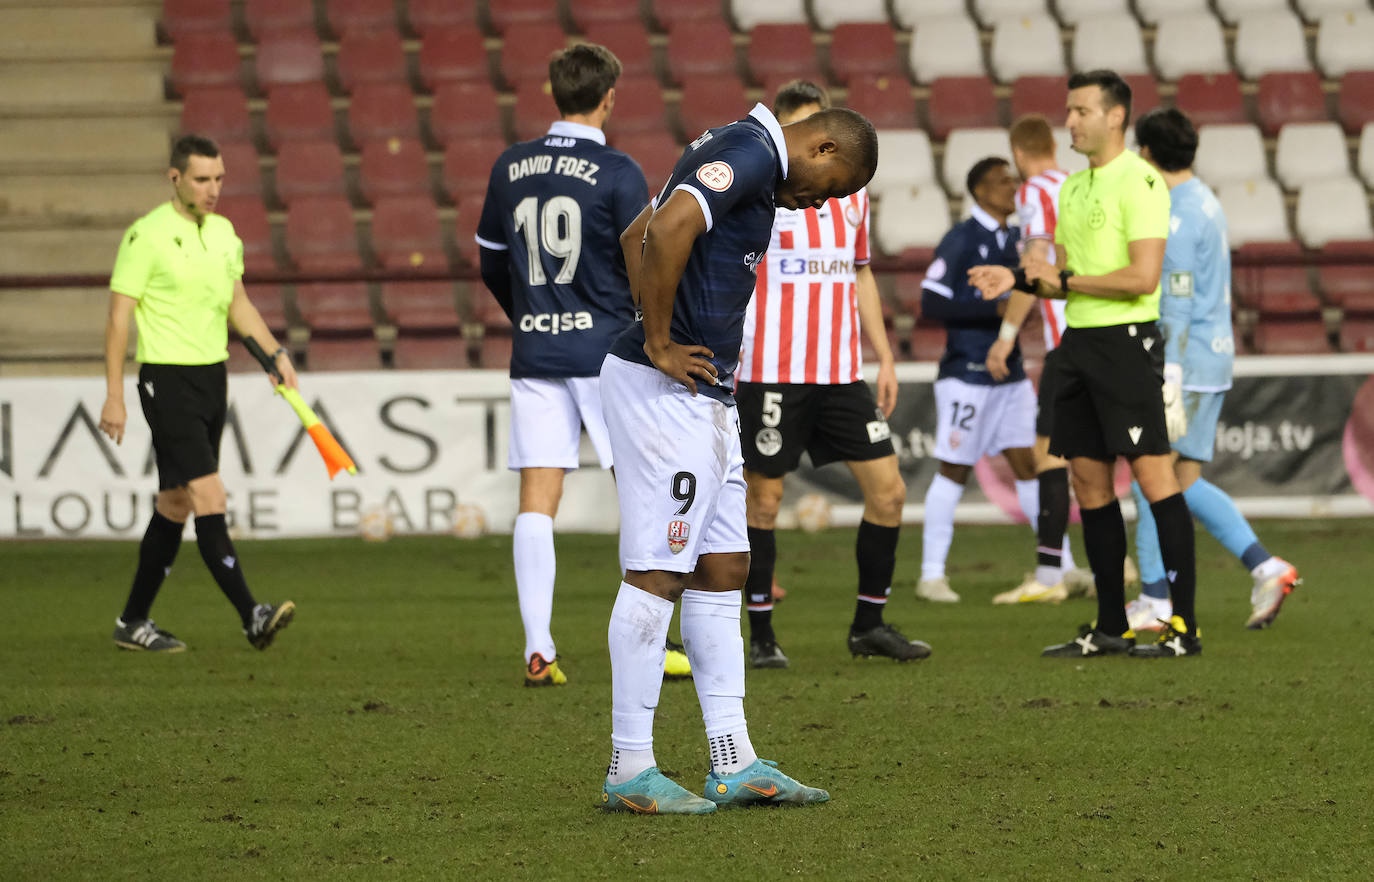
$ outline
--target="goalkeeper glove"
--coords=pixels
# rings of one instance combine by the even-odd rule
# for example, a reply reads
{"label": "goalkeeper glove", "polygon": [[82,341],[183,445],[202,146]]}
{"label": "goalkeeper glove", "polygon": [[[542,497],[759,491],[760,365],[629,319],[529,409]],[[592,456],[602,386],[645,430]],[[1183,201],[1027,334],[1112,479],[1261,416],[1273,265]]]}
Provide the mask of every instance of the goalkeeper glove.
{"label": "goalkeeper glove", "polygon": [[1181,365],[1170,363],[1164,367],[1164,382],[1162,388],[1167,434],[1171,443],[1182,437],[1187,432],[1187,420],[1184,407],[1182,386],[1183,372]]}

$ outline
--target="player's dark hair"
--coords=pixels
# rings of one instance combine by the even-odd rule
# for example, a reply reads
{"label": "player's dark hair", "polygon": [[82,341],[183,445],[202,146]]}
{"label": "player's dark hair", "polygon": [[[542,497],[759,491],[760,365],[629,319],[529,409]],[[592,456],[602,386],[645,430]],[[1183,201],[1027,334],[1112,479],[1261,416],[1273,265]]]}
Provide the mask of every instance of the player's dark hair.
{"label": "player's dark hair", "polygon": [[818,85],[807,80],[797,79],[786,83],[780,87],[774,98],[772,110],[775,117],[780,117],[794,113],[797,109],[812,104],[817,104],[822,111],[832,107],[828,93]]}
{"label": "player's dark hair", "polygon": [[1139,147],[1148,148],[1152,161],[1165,171],[1172,172],[1185,170],[1192,166],[1199,142],[1198,134],[1189,118],[1177,108],[1158,108],[1145,114],[1138,119],[1135,126],[1136,139]]}
{"label": "player's dark hair", "polygon": [[1001,157],[990,156],[979,160],[972,166],[967,175],[966,180],[967,191],[973,198],[975,189],[980,185],[987,174],[995,168],[1007,166],[1009,164],[1007,160]]}
{"label": "player's dark hair", "polygon": [[1054,157],[1055,147],[1052,129],[1047,119],[1042,114],[1032,113],[1018,118],[1009,129],[1009,142],[1015,148],[1020,148],[1028,157]]}
{"label": "player's dark hair", "polygon": [[169,166],[184,174],[188,168],[190,156],[201,156],[214,159],[220,155],[220,151],[216,143],[208,137],[191,134],[179,137],[174,143],[170,155]]}
{"label": "player's dark hair", "polygon": [[1098,86],[1101,91],[1104,111],[1109,111],[1112,107],[1121,106],[1125,109],[1121,130],[1125,131],[1131,116],[1132,91],[1130,87],[1123,78],[1114,71],[1103,69],[1099,69],[1073,74],[1068,81],[1068,89],[1072,90],[1089,86]]}
{"label": "player's dark hair", "polygon": [[820,127],[838,145],[840,157],[857,171],[865,184],[872,178],[878,164],[878,140],[874,127],[862,114],[847,108],[832,108],[821,111],[807,118],[806,122]]}
{"label": "player's dark hair", "polygon": [[619,78],[623,68],[617,57],[606,47],[589,43],[582,43],[558,52],[549,63],[549,76],[553,99],[562,115],[584,114],[596,109]]}

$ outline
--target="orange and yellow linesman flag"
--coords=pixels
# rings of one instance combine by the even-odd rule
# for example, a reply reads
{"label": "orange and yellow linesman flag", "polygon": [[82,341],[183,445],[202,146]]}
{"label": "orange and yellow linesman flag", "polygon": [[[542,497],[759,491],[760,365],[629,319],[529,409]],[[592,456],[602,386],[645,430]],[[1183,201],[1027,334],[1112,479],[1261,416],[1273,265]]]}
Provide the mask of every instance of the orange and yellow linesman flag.
{"label": "orange and yellow linesman flag", "polygon": [[272,359],[268,357],[257,342],[249,337],[244,337],[244,345],[277,383],[276,390],[293,409],[317,448],[326,466],[331,480],[342,470],[355,475],[357,470],[355,463],[297,391],[286,386]]}

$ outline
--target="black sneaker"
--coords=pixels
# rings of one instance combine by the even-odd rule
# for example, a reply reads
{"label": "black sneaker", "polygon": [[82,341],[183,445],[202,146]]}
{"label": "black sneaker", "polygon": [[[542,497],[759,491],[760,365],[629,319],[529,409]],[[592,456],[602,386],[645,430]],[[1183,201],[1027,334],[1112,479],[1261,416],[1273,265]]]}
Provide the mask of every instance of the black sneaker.
{"label": "black sneaker", "polygon": [[1169,622],[1164,622],[1165,626],[1156,642],[1152,644],[1135,646],[1130,649],[1130,656],[1137,658],[1171,658],[1201,655],[1202,645],[1200,639],[1200,629],[1196,629],[1194,633],[1187,633],[1182,617],[1172,616]]}
{"label": "black sneaker", "polygon": [[137,651],[148,651],[176,653],[185,651],[186,645],[169,632],[158,628],[151,619],[135,620],[126,623],[122,618],[116,618],[116,627],[113,633],[114,641],[119,648]]}
{"label": "black sneaker", "polygon": [[885,623],[874,628],[862,632],[856,631],[851,627],[847,642],[848,648],[853,656],[885,656],[900,661],[916,660],[923,659],[931,655],[932,649],[928,644],[918,640],[909,640],[893,625]]}
{"label": "black sneaker", "polygon": [[751,666],[755,668],[788,668],[789,660],[774,640],[760,641],[751,640],[749,648],[749,658]]}
{"label": "black sneaker", "polygon": [[259,650],[264,650],[271,645],[277,632],[288,625],[293,620],[295,608],[294,603],[288,600],[275,607],[268,604],[259,604],[254,608],[250,627],[245,629],[245,634],[252,645]]}
{"label": "black sneaker", "polygon": [[1134,636],[1130,632],[1125,636],[1114,636],[1098,630],[1090,625],[1081,625],[1079,631],[1079,636],[1070,642],[1046,647],[1042,652],[1042,657],[1065,658],[1085,658],[1127,654],[1135,645]]}

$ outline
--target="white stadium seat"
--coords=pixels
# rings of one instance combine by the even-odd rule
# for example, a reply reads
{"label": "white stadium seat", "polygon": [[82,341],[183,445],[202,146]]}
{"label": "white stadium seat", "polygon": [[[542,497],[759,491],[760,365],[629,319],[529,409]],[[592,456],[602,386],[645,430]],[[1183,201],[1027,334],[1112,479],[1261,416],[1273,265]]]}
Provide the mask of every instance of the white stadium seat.
{"label": "white stadium seat", "polygon": [[1194,171],[1214,189],[1229,182],[1268,177],[1263,141],[1259,129],[1253,124],[1203,125],[1199,131],[1199,144],[1194,163]]}
{"label": "white stadium seat", "polygon": [[1374,121],[1365,124],[1362,130],[1359,143],[1357,163],[1359,173],[1370,187],[1374,189]]}
{"label": "white stadium seat", "polygon": [[1291,123],[1283,126],[1278,135],[1275,159],[1276,176],[1285,189],[1297,190],[1307,183],[1333,178],[1348,177],[1350,172],[1347,150],[1343,132],[1336,122],[1316,122],[1312,123]]}
{"label": "white stadium seat", "polygon": [[1367,10],[1369,6],[1367,0],[1297,0],[1296,4],[1299,12],[1303,19],[1309,22],[1317,22],[1325,13],[1355,10]]}
{"label": "white stadium seat", "polygon": [[1026,16],[1047,15],[1048,11],[1045,0],[973,0],[973,11],[976,18],[986,27],[992,27],[1002,20]]}
{"label": "white stadium seat", "polygon": [[876,196],[892,191],[931,184],[936,181],[932,147],[926,130],[885,130],[878,130],[879,164],[875,174],[868,187],[869,191]]}
{"label": "white stadium seat", "polygon": [[1374,229],[1371,225],[1369,207],[1364,187],[1352,177],[1311,182],[1303,186],[1299,194],[1296,219],[1299,237],[1308,248],[1319,248],[1332,241],[1343,240],[1365,240],[1374,238]]}
{"label": "white stadium seat", "polygon": [[1321,18],[1316,43],[1317,62],[1324,76],[1335,79],[1339,78],[1349,71],[1374,68],[1374,13],[1364,10],[1325,13]]}
{"label": "white stadium seat", "polygon": [[1164,18],[1174,16],[1201,13],[1211,14],[1207,0],[1136,0],[1136,7],[1141,19],[1145,24],[1152,25],[1156,24]]}
{"label": "white stadium seat", "polygon": [[1070,173],[1088,168],[1088,161],[1086,156],[1073,150],[1071,138],[1067,128],[1054,128],[1053,133],[1056,149],[1056,162],[1059,168]]}
{"label": "white stadium seat", "polygon": [[1156,68],[1163,79],[1173,81],[1188,73],[1212,74],[1229,73],[1231,69],[1219,21],[1208,12],[1166,16],[1158,22],[1154,47]]}
{"label": "white stadium seat", "polygon": [[1226,24],[1236,24],[1242,16],[1254,13],[1264,13],[1278,11],[1288,12],[1290,7],[1287,0],[1217,0],[1217,12]]}
{"label": "white stadium seat", "polygon": [[1141,31],[1134,17],[1128,13],[1087,16],[1077,25],[1072,48],[1072,68],[1078,72],[1103,68],[1114,70],[1121,75],[1150,74]]}
{"label": "white stadium seat", "polygon": [[1277,184],[1267,178],[1228,182],[1215,191],[1227,220],[1229,245],[1234,249],[1253,242],[1287,241],[1292,238],[1287,223],[1283,196]]}
{"label": "white stadium seat", "polygon": [[918,82],[927,83],[939,77],[951,76],[981,76],[985,74],[977,28],[971,19],[960,15],[920,20],[916,27],[910,45],[909,57],[911,68]]}
{"label": "white stadium seat", "polygon": [[1286,11],[1249,13],[1238,21],[1234,51],[1237,70],[1244,79],[1257,79],[1265,73],[1309,70],[1311,66],[1307,53],[1306,41],[1300,20],[1293,13]]}
{"label": "white stadium seat", "polygon": [[1021,76],[1060,76],[1065,74],[1063,49],[1058,26],[1046,13],[999,20],[994,27],[991,51],[991,64],[996,80],[1008,84]]}
{"label": "white stadium seat", "polygon": [[879,200],[873,216],[874,237],[880,253],[891,255],[909,248],[933,248],[951,227],[950,207],[945,195],[937,185],[931,183],[920,187],[910,187],[887,193]]}
{"label": "white stadium seat", "polygon": [[1001,128],[979,128],[975,129],[953,129],[946,140],[942,168],[942,176],[947,190],[952,198],[966,194],[966,176],[974,163],[987,156],[998,156],[1006,159],[1010,162],[1012,158],[1006,130]]}
{"label": "white stadium seat", "polygon": [[1057,0],[1055,7],[1060,21],[1066,25],[1076,25],[1086,18],[1098,15],[1130,14],[1129,3],[1125,0]]}
{"label": "white stadium seat", "polygon": [[804,0],[730,0],[730,14],[739,29],[746,32],[752,30],[754,26],[765,23],[794,24],[809,24]]}
{"label": "white stadium seat", "polygon": [[825,31],[833,30],[837,25],[847,23],[885,23],[889,22],[885,0],[814,0],[813,7],[816,23]]}
{"label": "white stadium seat", "polygon": [[893,0],[892,5],[894,21],[900,28],[911,29],[919,23],[930,19],[954,16],[966,16],[966,5],[964,0]]}

